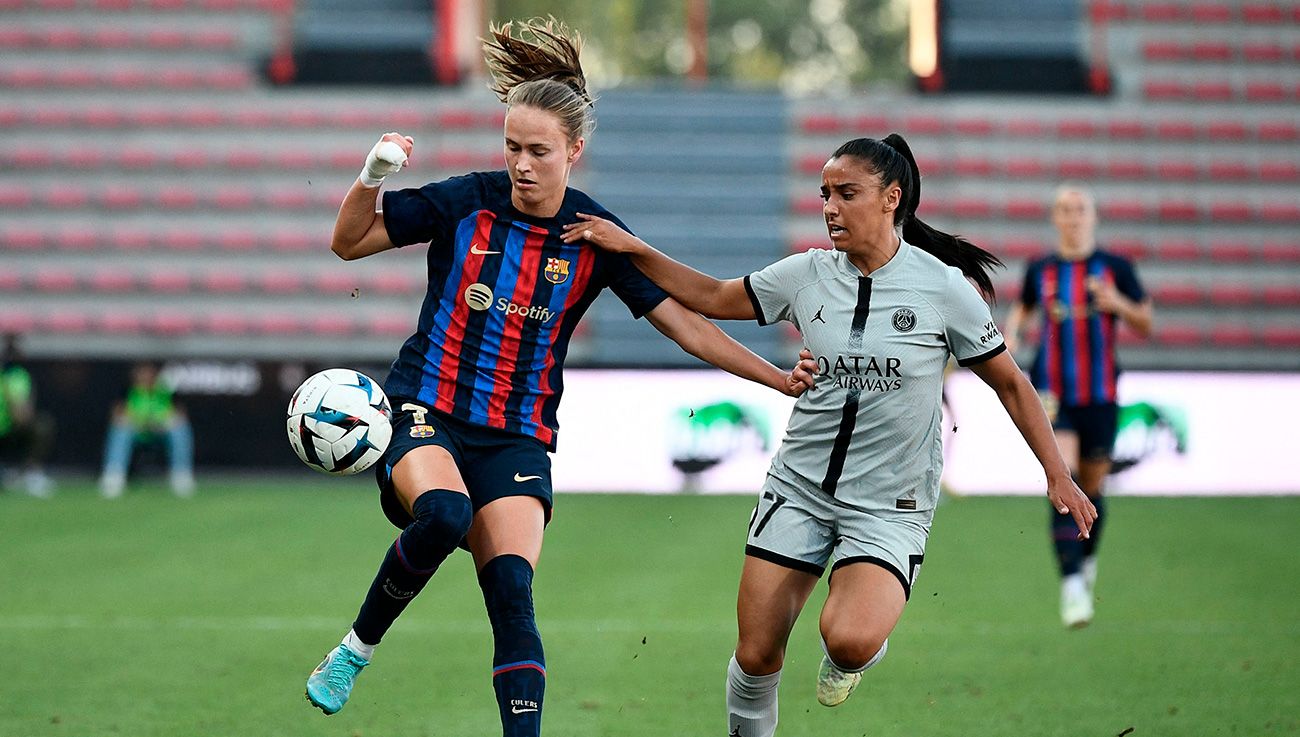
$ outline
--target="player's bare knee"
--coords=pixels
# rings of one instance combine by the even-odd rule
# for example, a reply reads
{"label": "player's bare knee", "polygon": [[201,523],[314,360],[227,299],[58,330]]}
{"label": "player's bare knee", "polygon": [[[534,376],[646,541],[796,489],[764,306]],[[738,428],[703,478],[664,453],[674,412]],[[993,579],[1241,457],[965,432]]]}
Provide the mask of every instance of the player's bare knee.
{"label": "player's bare knee", "polygon": [[862,668],[874,658],[884,645],[884,638],[869,637],[858,634],[847,634],[837,636],[833,633],[823,634],[826,651],[831,660],[838,666],[844,669],[853,670]]}
{"label": "player's bare knee", "polygon": [[735,654],[736,661],[745,673],[754,676],[771,674],[783,668],[784,654],[784,648],[766,648],[747,645],[742,642],[737,647]]}

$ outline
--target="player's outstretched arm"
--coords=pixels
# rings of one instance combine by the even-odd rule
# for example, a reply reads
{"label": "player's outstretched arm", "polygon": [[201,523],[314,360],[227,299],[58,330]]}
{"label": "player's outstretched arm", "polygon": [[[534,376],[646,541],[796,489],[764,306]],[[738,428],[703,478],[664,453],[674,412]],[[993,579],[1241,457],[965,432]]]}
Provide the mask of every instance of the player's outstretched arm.
{"label": "player's outstretched arm", "polygon": [[742,279],[720,280],[675,260],[608,220],[595,216],[579,213],[580,222],[565,225],[562,239],[568,243],[584,240],[607,251],[626,254],[638,269],[687,308],[712,319],[752,320],[757,318]]}
{"label": "player's outstretched arm", "polygon": [[341,204],[332,235],[331,250],[343,260],[353,260],[396,247],[388,237],[382,213],[377,210],[377,199],[383,179],[406,166],[413,147],[413,139],[393,132],[384,135],[368,154],[364,167]]}
{"label": "player's outstretched arm", "polygon": [[1080,539],[1087,538],[1097,514],[1095,507],[1072,479],[1067,465],[1059,452],[1050,424],[1035,390],[1016,364],[1010,353],[1006,351],[971,367],[972,371],[993,389],[1044,470],[1048,486],[1047,493],[1052,504],[1060,513],[1071,513],[1078,527]]}
{"label": "player's outstretched arm", "polygon": [[785,373],[754,353],[699,314],[688,309],[669,297],[646,315],[651,324],[663,334],[673,340],[687,352],[725,371],[769,387],[790,396],[798,396],[813,386],[817,367],[812,355],[807,349],[801,351],[800,360],[789,373]]}

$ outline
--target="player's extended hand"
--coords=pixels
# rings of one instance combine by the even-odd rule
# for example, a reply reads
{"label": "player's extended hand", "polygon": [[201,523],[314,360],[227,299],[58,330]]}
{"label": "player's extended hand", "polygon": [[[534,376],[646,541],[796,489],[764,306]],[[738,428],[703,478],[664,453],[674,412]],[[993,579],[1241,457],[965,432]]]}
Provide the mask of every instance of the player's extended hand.
{"label": "player's extended hand", "polygon": [[617,253],[629,253],[645,245],[640,239],[608,220],[595,216],[582,213],[576,213],[581,222],[566,224],[561,239],[566,243],[572,243],[580,240],[584,240],[604,250]]}
{"label": "player's extended hand", "polygon": [[1113,283],[1093,277],[1087,280],[1087,287],[1092,296],[1094,304],[1098,310],[1109,313],[1116,314],[1122,313],[1126,306],[1126,300],[1120,293]]}
{"label": "player's extended hand", "polygon": [[1077,524],[1079,531],[1078,540],[1089,538],[1091,528],[1097,517],[1097,512],[1095,506],[1071,478],[1065,477],[1055,482],[1049,478],[1047,493],[1050,501],[1058,512],[1071,514]]}
{"label": "player's extended hand", "polygon": [[382,136],[369,153],[359,178],[364,186],[372,188],[380,186],[385,177],[399,171],[409,163],[409,157],[413,150],[414,141],[411,137],[390,131]]}
{"label": "player's extended hand", "polygon": [[785,393],[790,396],[797,397],[815,385],[815,378],[818,372],[818,367],[813,355],[806,347],[800,351],[800,359],[788,376],[785,385]]}

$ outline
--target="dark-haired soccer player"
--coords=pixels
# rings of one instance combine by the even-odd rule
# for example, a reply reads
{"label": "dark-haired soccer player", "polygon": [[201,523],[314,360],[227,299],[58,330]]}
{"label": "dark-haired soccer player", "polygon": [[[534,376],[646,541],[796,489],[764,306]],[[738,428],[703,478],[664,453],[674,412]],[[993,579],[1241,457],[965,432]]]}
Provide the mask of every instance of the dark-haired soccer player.
{"label": "dark-haired soccer player", "polygon": [[428,244],[428,287],[417,330],[402,347],[384,386],[395,411],[393,440],[377,469],[383,510],[402,532],[388,550],[351,630],[307,680],[307,697],[328,715],[344,707],[357,676],[390,626],[453,550],[465,540],[474,559],[495,643],[491,674],[505,737],[539,735],[546,668],[533,608],[532,583],[552,505],[549,451],[555,449],[563,363],[575,326],[602,289],[610,288],[627,306],[689,352],[721,368],[797,397],[811,381],[815,367],[807,362],[788,375],[741,346],[708,321],[669,298],[622,256],[561,240],[562,226],[577,221],[578,211],[613,216],[584,193],[567,187],[570,173],[594,127],[593,107],[578,59],[580,38],[557,22],[533,21],[493,28],[483,47],[496,91],[508,107],[504,125],[506,171],[473,173],[415,188],[387,192],[376,212],[380,182],[403,168],[414,141],[392,132],[375,145],[359,178],[344,199],[334,229],[332,250],[344,259],[361,258],[404,245]]}
{"label": "dark-haired soccer player", "polygon": [[1066,627],[1084,627],[1093,617],[1097,550],[1104,521],[1103,482],[1110,469],[1118,415],[1116,385],[1119,369],[1116,359],[1116,331],[1120,320],[1145,337],[1150,334],[1154,310],[1129,260],[1096,248],[1095,231],[1097,220],[1094,199],[1086,187],[1070,182],[1057,188],[1051,219],[1059,235],[1056,252],[1029,263],[1020,298],[1011,311],[1006,324],[1007,344],[1015,349],[1022,326],[1034,311],[1042,309],[1041,329],[1031,376],[1055,427],[1057,442],[1084,492],[1090,496],[1099,513],[1090,539],[1079,541],[1071,532],[1069,518],[1052,511],[1051,529],[1061,574],[1061,618]]}
{"label": "dark-haired soccer player", "polygon": [[985,302],[970,281],[991,294],[989,271],[999,260],[971,243],[929,227],[915,216],[922,181],[910,149],[900,136],[854,139],[837,148],[822,170],[823,213],[832,250],[816,249],[788,257],[740,279],[720,280],[675,261],[610,223],[596,218],[570,227],[566,239],[582,239],[630,256],[633,263],[685,305],[715,319],[755,319],[761,324],[792,322],[821,367],[817,385],[796,401],[781,447],[774,458],[749,528],[737,607],[739,638],[727,675],[728,734],[734,737],[771,737],[777,726],[777,693],[789,633],[820,576],[830,567],[830,592],[819,617],[824,653],[816,684],[819,702],[832,707],[847,699],[868,669],[885,657],[888,638],[900,618],[922,562],[938,495],[942,466],[941,389],[945,367],[951,355],[991,386],[1043,467],[1052,506],[1074,519],[1079,537],[1087,536],[1095,510],[1071,478],[1035,392],[1008,352]]}

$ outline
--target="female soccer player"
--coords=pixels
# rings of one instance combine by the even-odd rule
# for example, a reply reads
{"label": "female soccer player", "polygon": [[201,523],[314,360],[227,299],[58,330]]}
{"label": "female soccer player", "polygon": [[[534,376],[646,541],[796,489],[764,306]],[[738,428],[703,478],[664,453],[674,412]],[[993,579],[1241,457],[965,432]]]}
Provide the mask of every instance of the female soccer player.
{"label": "female soccer player", "polygon": [[1093,619],[1096,560],[1104,513],[1102,485],[1110,469],[1118,416],[1116,382],[1119,371],[1115,355],[1117,318],[1145,337],[1150,335],[1154,309],[1128,259],[1099,250],[1095,240],[1096,216],[1094,200],[1086,187],[1068,182],[1057,189],[1051,217],[1058,234],[1057,252],[1029,263],[1019,301],[1012,307],[1007,322],[1006,340],[1009,348],[1016,349],[1022,326],[1038,307],[1043,306],[1043,321],[1031,376],[1056,431],[1057,442],[1080,486],[1099,511],[1090,539],[1080,541],[1070,532],[1070,519],[1053,511],[1050,526],[1062,578],[1060,608],[1063,625],[1073,628],[1085,626]]}
{"label": "female soccer player", "polygon": [[686,306],[716,319],[757,319],[761,325],[785,319],[798,328],[821,369],[817,385],[797,400],[782,444],[774,458],[749,528],[737,608],[739,639],[727,676],[728,734],[734,737],[769,737],[777,724],[777,689],[790,630],[827,564],[831,564],[830,591],[819,621],[825,654],[818,675],[818,699],[829,707],[843,702],[857,685],[863,671],[881,660],[919,569],[938,493],[941,468],[940,395],[944,367],[950,353],[993,388],[1045,470],[1048,497],[1060,512],[1071,514],[1085,537],[1095,514],[1085,495],[1073,483],[1036,394],[1011,357],[983,299],[967,279],[992,292],[987,269],[998,260],[972,244],[926,226],[916,217],[921,177],[904,139],[893,134],[883,140],[855,139],[838,148],[822,169],[823,212],[833,250],[817,249],[791,256],[741,279],[718,280],[675,261],[603,219],[583,214],[584,223],[567,226],[566,241],[584,240],[630,256],[632,262]]}
{"label": "female soccer player", "polygon": [[787,375],[726,336],[710,322],[671,299],[621,256],[561,240],[562,228],[582,210],[617,220],[587,195],[566,185],[593,127],[592,104],[578,60],[580,37],[554,20],[493,27],[483,47],[495,90],[507,106],[504,128],[506,171],[469,174],[417,188],[386,192],[379,212],[375,210],[380,182],[403,167],[414,146],[412,139],[390,132],[376,144],[342,204],[333,233],[332,250],[344,259],[356,259],[408,244],[429,243],[427,291],[416,333],[403,345],[384,387],[395,409],[393,441],[377,468],[383,510],[402,533],[388,550],[352,628],[307,680],[307,698],[328,715],[344,707],[357,675],[390,625],[462,540],[473,556],[494,636],[493,679],[505,737],[539,735],[546,667],[532,603],[532,581],[552,503],[549,452],[555,448],[563,360],[578,320],[605,286],[687,351],[726,370],[797,397],[812,381],[812,362],[803,362]]}

